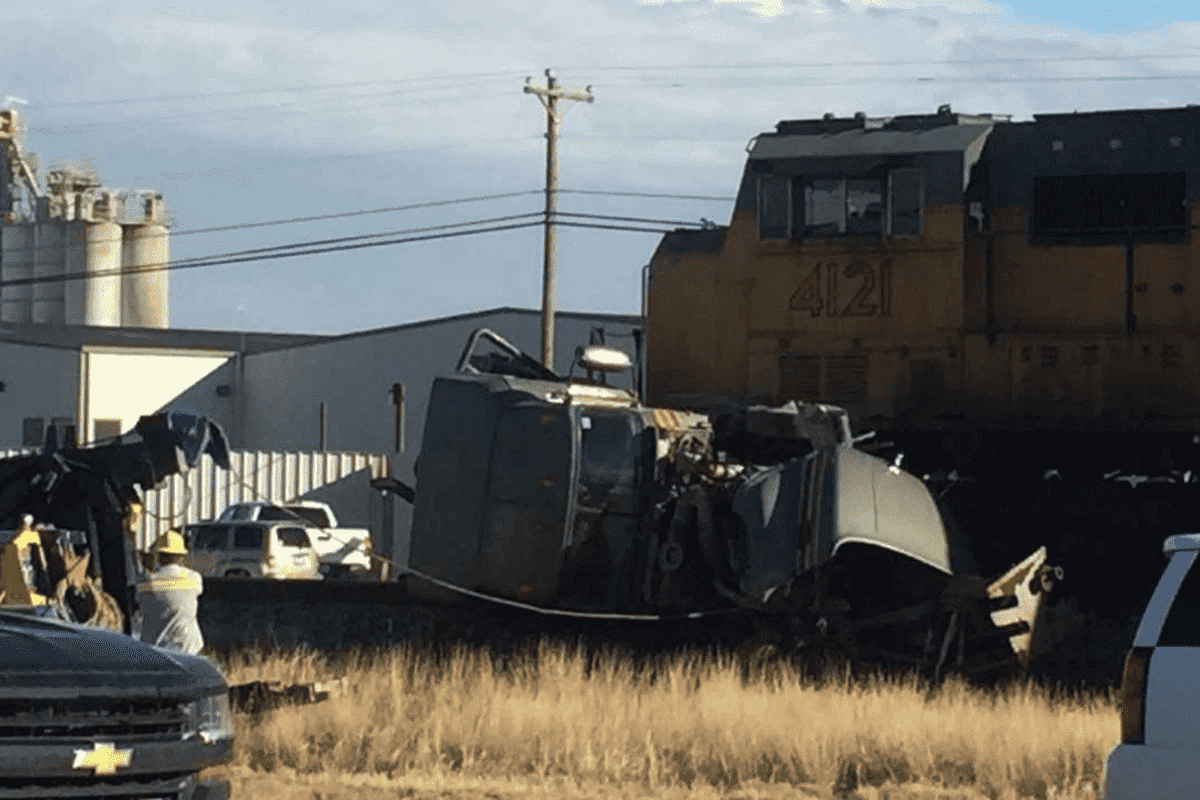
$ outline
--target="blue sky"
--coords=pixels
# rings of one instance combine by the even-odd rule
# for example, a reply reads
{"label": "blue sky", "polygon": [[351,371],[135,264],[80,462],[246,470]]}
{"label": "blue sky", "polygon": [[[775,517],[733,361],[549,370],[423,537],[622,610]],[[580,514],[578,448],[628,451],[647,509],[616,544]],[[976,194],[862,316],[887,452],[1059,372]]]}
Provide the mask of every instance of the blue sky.
{"label": "blue sky", "polygon": [[[91,159],[106,186],[162,191],[173,214],[175,258],[537,212],[543,201],[535,194],[440,207],[223,232],[194,233],[209,227],[537,190],[544,177],[544,118],[538,101],[520,91],[525,77],[551,67],[565,86],[592,85],[596,103],[570,107],[562,127],[561,186],[574,190],[711,196],[713,200],[673,200],[585,194],[564,195],[559,208],[569,212],[727,222],[748,139],[781,119],[865,111],[873,115],[930,112],[945,102],[962,111],[1014,114],[1127,107],[1164,107],[1200,102],[1200,13],[1182,4],[1001,3],[994,0],[572,0],[357,2],[130,2],[106,5],[49,0],[6,6],[0,92],[25,99],[26,144],[45,168],[63,159]],[[174,272],[170,281],[173,326],[286,331],[343,332],[501,305],[534,307],[540,302],[541,231],[532,228],[431,242]],[[653,234],[565,228],[559,233],[559,307],[633,313],[639,308],[639,273],[658,241]]]}
{"label": "blue sky", "polygon": [[1196,3],[1179,0],[1149,0],[1143,3],[1119,2],[1112,0],[1099,0],[1095,2],[1082,2],[1078,0],[1070,0],[1062,2],[1049,2],[1042,0],[1024,0],[1011,5],[1030,18],[1067,23],[1109,32],[1149,31],[1170,22],[1197,18]]}

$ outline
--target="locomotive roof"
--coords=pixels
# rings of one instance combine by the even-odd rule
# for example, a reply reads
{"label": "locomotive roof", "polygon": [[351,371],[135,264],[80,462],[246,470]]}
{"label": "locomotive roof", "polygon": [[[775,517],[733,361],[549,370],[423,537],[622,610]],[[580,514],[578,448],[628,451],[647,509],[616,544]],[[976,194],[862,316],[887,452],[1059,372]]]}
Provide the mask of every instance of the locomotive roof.
{"label": "locomotive roof", "polygon": [[810,158],[871,155],[897,155],[915,153],[962,152],[986,135],[998,120],[990,115],[969,116],[953,114],[929,115],[928,121],[859,118],[853,127],[844,124],[846,120],[830,119],[779,122],[776,133],[765,133],[756,138],[750,150],[749,159]]}

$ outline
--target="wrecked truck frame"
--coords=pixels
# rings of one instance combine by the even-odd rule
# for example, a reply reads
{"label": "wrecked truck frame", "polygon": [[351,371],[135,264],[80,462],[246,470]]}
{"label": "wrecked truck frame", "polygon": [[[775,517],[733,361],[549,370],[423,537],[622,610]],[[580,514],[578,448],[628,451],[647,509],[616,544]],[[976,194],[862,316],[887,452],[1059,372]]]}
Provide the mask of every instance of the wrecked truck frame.
{"label": "wrecked truck frame", "polygon": [[[139,574],[131,528],[142,508],[142,492],[155,487],[169,476],[187,471],[207,452],[221,468],[229,469],[229,446],[220,426],[201,415],[179,408],[141,417],[132,432],[111,442],[77,447],[73,427],[68,426],[62,446],[55,426],[49,426],[42,452],[0,459],[0,531],[16,529],[23,515],[29,514],[41,531],[47,593],[70,621],[103,624],[129,632],[135,606],[134,586]],[[102,614],[105,605],[119,609],[116,614]]]}
{"label": "wrecked truck frame", "polygon": [[713,403],[702,412],[644,407],[635,392],[607,384],[606,372],[629,366],[625,355],[603,347],[579,348],[572,369],[586,369],[587,378],[557,375],[491,330],[473,332],[454,373],[436,379],[431,391],[415,487],[386,483],[414,506],[407,572],[411,587],[434,586],[543,614],[640,620],[699,617],[749,610],[762,618],[783,650],[921,666],[936,677],[949,668],[978,673],[1017,663],[1026,667],[1036,648],[1036,626],[1043,599],[1060,572],[1047,565],[1044,547],[993,582],[974,574],[971,553],[951,531],[922,480],[855,447],[846,411],[835,406],[792,402],[780,407]]}

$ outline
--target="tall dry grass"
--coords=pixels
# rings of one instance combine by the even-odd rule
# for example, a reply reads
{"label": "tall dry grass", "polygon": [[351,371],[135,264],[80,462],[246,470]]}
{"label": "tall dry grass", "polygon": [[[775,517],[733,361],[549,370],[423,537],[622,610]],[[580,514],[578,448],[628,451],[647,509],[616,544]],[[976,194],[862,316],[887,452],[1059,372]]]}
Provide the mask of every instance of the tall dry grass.
{"label": "tall dry grass", "polygon": [[806,679],[781,666],[761,669],[752,678],[730,660],[680,655],[646,669],[618,655],[589,658],[562,648],[544,647],[499,667],[485,652],[463,649],[440,659],[407,649],[363,653],[335,662],[317,654],[275,655],[242,652],[224,662],[229,680],[278,679],[288,681],[325,680],[345,674],[353,690],[317,706],[284,708],[258,718],[240,717],[235,765],[259,771],[409,775],[448,775],[639,786],[650,789],[696,785],[727,788],[759,782],[791,784],[834,794],[893,785],[956,787],[982,796],[1091,796],[1100,779],[1104,754],[1118,736],[1116,710],[1112,696],[1067,696],[1029,685],[988,692],[953,681],[932,689],[914,679],[846,678]]}

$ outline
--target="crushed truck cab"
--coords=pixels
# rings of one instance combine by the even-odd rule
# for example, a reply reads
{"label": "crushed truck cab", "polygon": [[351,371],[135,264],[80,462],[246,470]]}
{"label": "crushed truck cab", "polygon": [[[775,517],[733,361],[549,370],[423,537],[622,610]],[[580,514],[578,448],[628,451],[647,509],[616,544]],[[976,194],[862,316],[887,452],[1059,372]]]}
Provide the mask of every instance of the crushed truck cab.
{"label": "crushed truck cab", "polygon": [[[988,598],[988,583],[963,571],[971,557],[952,541],[933,497],[919,479],[853,446],[846,412],[833,406],[792,403],[775,407],[714,404],[697,412],[643,406],[634,392],[604,383],[605,353],[578,352],[577,363],[589,370],[591,380],[559,377],[497,335],[487,330],[474,333],[455,372],[434,382],[416,474],[409,574],[502,600],[571,613],[671,616],[745,608],[777,613],[796,629],[799,642],[838,639],[851,650],[945,662],[950,639],[966,633],[964,611],[977,620],[1016,603]],[[1025,615],[1008,631],[987,630],[994,640],[1029,633],[1038,614]]]}

